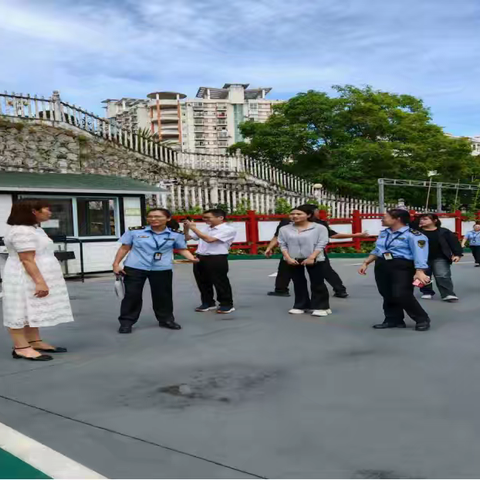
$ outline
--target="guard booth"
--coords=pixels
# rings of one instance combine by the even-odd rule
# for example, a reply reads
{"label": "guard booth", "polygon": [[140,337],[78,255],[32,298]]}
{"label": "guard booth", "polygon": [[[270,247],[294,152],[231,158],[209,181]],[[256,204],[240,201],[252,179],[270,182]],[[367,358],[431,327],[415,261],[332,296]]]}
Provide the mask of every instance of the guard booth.
{"label": "guard booth", "polygon": [[[4,237],[9,228],[6,223],[13,201],[29,198],[45,199],[49,202],[53,215],[49,221],[42,224],[42,228],[55,242],[57,255],[66,276],[73,276],[110,271],[114,256],[118,248],[118,240],[128,227],[141,226],[146,215],[146,195],[167,195],[169,191],[140,181],[125,177],[90,174],[74,174],[11,172],[1,171],[0,176],[0,240]],[[0,241],[0,276],[5,260],[5,248]]]}

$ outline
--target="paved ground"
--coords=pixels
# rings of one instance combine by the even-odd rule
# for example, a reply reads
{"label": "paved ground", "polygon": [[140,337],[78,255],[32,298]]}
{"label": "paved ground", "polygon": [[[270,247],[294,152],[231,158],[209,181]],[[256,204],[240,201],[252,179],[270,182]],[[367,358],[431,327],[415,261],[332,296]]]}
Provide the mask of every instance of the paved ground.
{"label": "paved ground", "polygon": [[459,303],[453,306],[436,300],[427,304],[434,325],[430,332],[398,331],[373,331],[369,325],[382,320],[380,299],[373,282],[373,272],[365,279],[356,274],[355,259],[333,261],[352,294],[348,300],[332,300],[333,315],[327,319],[287,315],[292,299],[266,297],[273,280],[267,276],[276,269],[276,261],[237,261],[230,263],[238,312],[229,317],[193,313],[198,297],[188,264],[177,266],[175,274],[176,317],[185,329],[176,333],[157,328],[146,296],[143,317],[132,335],[116,334],[118,306],[110,278],[70,284],[76,323],[43,331],[46,339],[71,349],[71,353],[41,366],[9,358],[10,343],[4,333],[0,342],[0,421],[109,478],[189,478],[317,477],[340,478],[477,477],[480,470],[480,418],[478,411],[480,392],[480,336],[479,297],[480,271],[469,262],[454,267]]}

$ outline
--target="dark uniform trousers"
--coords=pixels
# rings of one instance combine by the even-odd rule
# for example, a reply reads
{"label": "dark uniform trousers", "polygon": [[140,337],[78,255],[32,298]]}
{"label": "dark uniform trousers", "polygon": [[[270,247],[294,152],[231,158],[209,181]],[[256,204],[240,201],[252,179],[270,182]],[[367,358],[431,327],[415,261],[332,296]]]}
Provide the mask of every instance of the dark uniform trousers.
{"label": "dark uniform trousers", "polygon": [[470,246],[471,251],[474,258],[475,262],[476,263],[480,264],[480,246]]}
{"label": "dark uniform trousers", "polygon": [[[324,262],[319,262],[323,271],[323,275],[326,282],[330,284],[336,294],[342,294],[346,293],[346,288],[343,284],[342,280],[332,267],[327,255]],[[279,264],[277,275],[275,282],[275,291],[285,293],[283,292],[288,292],[288,288],[291,278],[291,271],[288,265],[282,257]]]}
{"label": "dark uniform trousers", "polygon": [[211,306],[215,305],[214,292],[214,287],[217,295],[217,300],[220,306],[229,307],[233,307],[233,296],[228,274],[229,269],[228,260],[228,255],[197,255],[200,261],[194,265],[193,269],[195,280],[200,291],[202,304]]}
{"label": "dark uniform trousers", "polygon": [[141,313],[143,301],[143,290],[147,277],[150,285],[154,313],[159,323],[174,321],[172,291],[172,284],[173,274],[172,270],[156,271],[150,271],[125,267],[124,286],[125,284],[125,295],[122,301],[119,321],[122,326],[131,326],[136,323]]}
{"label": "dark uniform trousers", "polygon": [[[304,310],[312,309],[313,310],[325,310],[329,309],[329,293],[324,281],[324,271],[321,264],[324,262],[318,262],[311,266],[293,265],[287,265],[289,269],[294,286],[295,299],[294,308]],[[307,281],[305,274],[305,267],[310,277],[311,299],[309,295]]]}
{"label": "dark uniform trousers", "polygon": [[400,324],[404,322],[404,311],[417,323],[429,322],[429,316],[420,305],[414,295],[413,277],[415,273],[415,269],[413,261],[402,259],[398,259],[386,260],[379,257],[375,263],[375,278],[378,290],[384,300],[383,307],[385,315],[385,323]]}

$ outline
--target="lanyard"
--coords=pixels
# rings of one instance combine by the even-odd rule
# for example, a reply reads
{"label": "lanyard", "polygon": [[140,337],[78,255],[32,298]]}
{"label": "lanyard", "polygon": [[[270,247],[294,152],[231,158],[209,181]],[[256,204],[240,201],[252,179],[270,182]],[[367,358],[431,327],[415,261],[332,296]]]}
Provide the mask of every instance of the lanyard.
{"label": "lanyard", "polygon": [[168,237],[163,241],[163,243],[159,245],[158,241],[157,243],[157,237],[156,239],[157,234],[155,234],[152,230],[152,236],[156,245],[157,249],[157,252],[160,252],[160,249],[169,241],[171,237],[169,233]]}
{"label": "lanyard", "polygon": [[473,237],[473,239],[472,239],[475,243],[479,242],[479,240],[480,230],[479,232],[475,231],[472,231]]}
{"label": "lanyard", "polygon": [[392,240],[390,242],[390,233],[387,234],[387,237],[385,243],[385,247],[388,252],[389,249],[395,240],[403,234],[404,232],[402,231],[393,236]]}

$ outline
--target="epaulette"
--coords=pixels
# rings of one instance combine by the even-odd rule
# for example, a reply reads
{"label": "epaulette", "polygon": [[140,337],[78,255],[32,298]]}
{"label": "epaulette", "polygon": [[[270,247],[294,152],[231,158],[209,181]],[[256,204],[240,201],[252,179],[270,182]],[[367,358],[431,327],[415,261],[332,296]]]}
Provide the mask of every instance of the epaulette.
{"label": "epaulette", "polygon": [[413,229],[408,230],[413,234],[417,236],[421,236],[423,234],[417,230]]}
{"label": "epaulette", "polygon": [[129,227],[129,229],[130,231],[135,230],[140,230],[146,228],[145,226],[138,226],[134,227]]}

